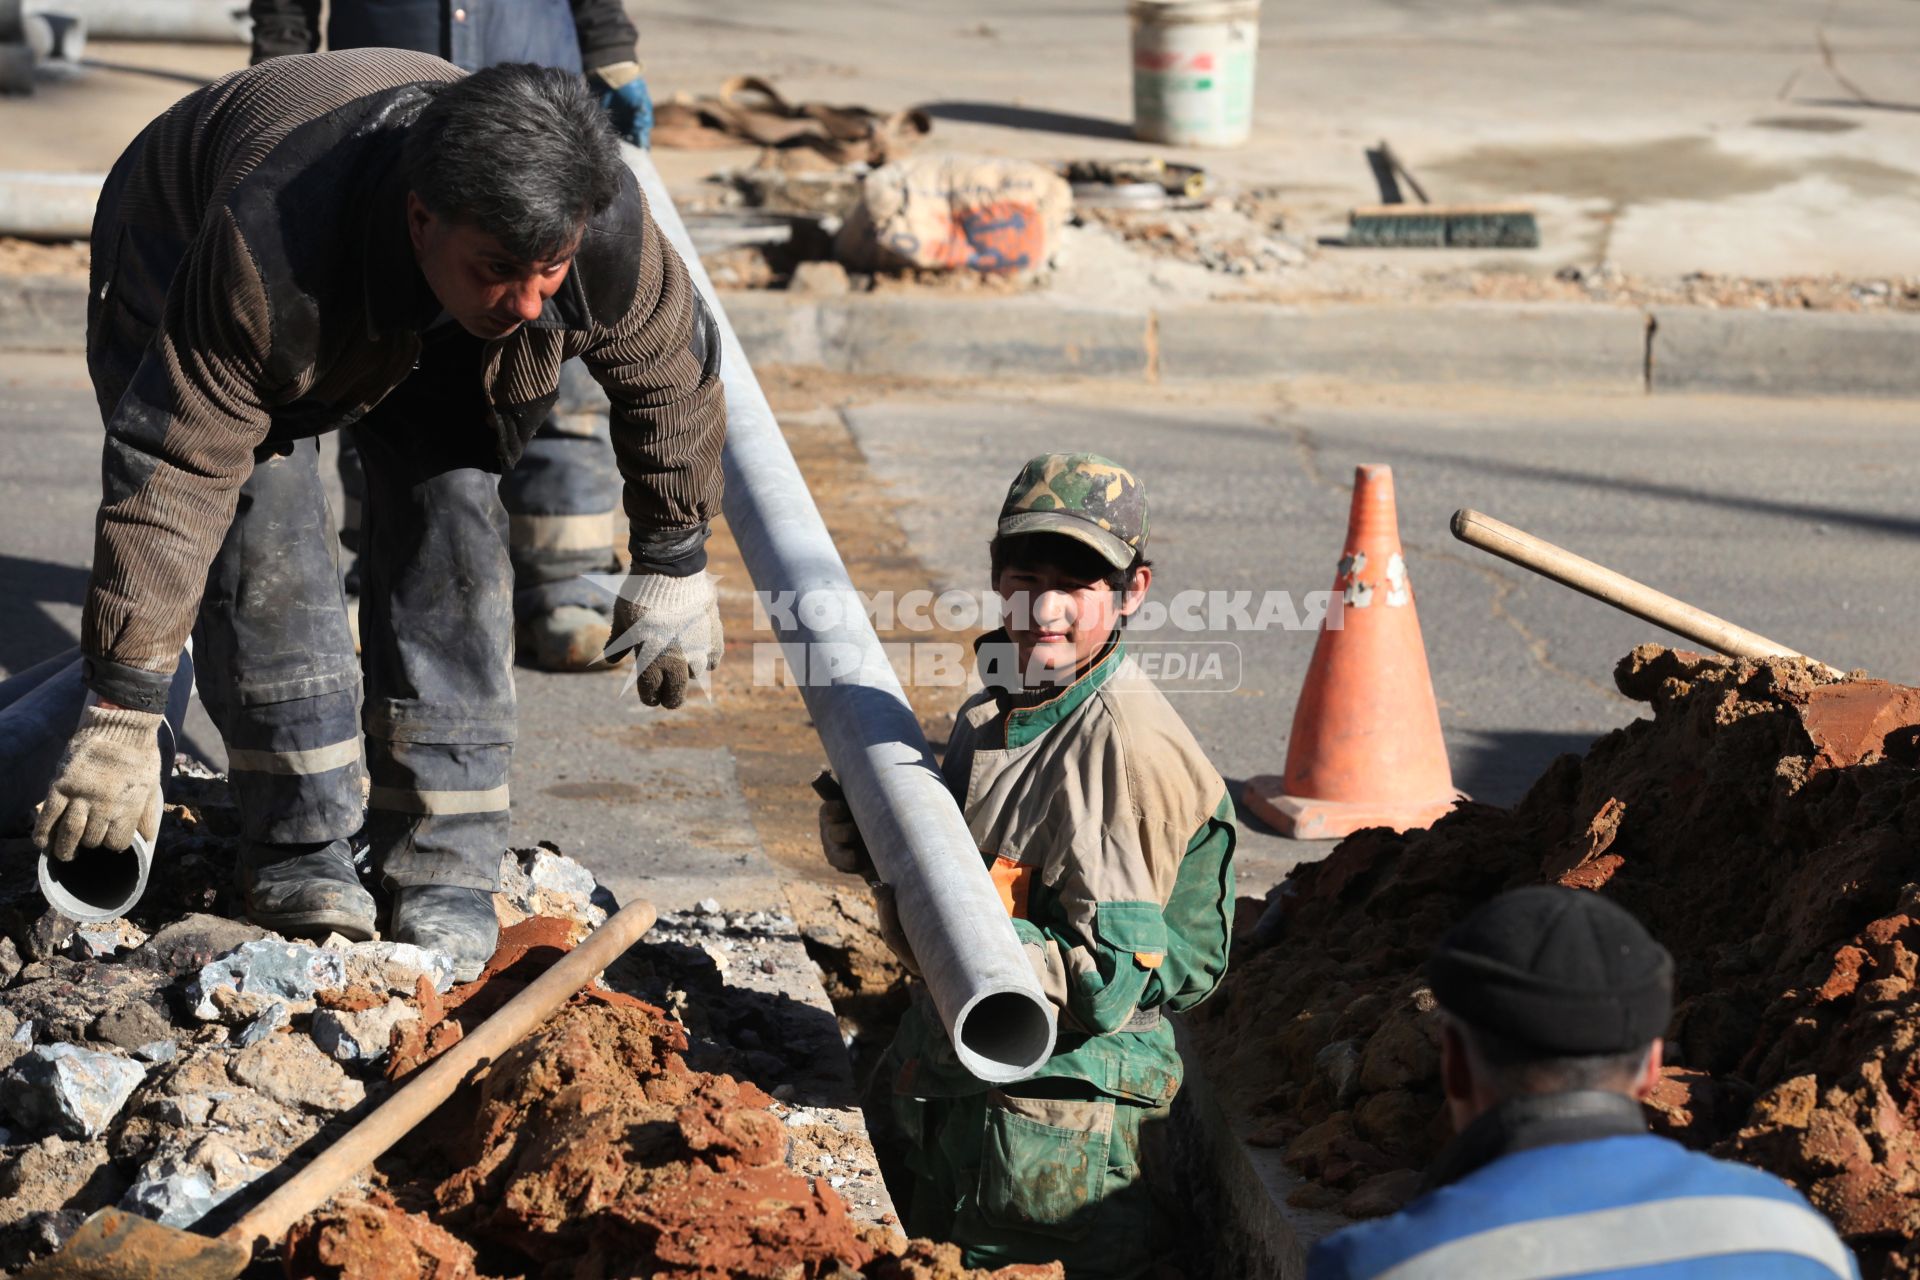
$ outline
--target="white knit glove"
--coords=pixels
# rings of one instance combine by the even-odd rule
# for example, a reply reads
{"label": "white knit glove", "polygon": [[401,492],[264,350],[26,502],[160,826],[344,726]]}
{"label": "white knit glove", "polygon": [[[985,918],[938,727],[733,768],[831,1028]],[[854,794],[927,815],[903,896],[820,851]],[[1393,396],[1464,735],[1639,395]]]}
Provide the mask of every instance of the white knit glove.
{"label": "white knit glove", "polygon": [[717,599],[711,576],[703,572],[684,577],[639,573],[630,574],[622,585],[614,610],[611,638],[604,656],[609,663],[619,662],[629,653],[636,654],[636,687],[643,703],[674,708],[682,704],[689,681],[704,685],[708,674],[718,666],[724,646]]}
{"label": "white knit glove", "polygon": [[150,841],[157,838],[162,810],[162,774],[158,735],[162,713],[101,706],[89,697],[46,800],[41,804],[33,835],[36,845],[58,860],[71,860],[79,847],[127,848],[136,831]]}

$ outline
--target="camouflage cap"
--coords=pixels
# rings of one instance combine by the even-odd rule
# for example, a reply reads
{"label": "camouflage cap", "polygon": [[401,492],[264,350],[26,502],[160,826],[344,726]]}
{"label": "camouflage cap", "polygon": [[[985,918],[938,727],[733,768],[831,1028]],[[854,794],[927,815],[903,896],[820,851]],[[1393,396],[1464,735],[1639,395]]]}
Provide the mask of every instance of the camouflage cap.
{"label": "camouflage cap", "polygon": [[996,530],[996,537],[1043,532],[1062,534],[1092,547],[1116,568],[1124,569],[1145,549],[1148,535],[1148,515],[1145,489],[1129,470],[1106,458],[1087,453],[1041,455],[1028,461],[1012,484],[1002,508]]}

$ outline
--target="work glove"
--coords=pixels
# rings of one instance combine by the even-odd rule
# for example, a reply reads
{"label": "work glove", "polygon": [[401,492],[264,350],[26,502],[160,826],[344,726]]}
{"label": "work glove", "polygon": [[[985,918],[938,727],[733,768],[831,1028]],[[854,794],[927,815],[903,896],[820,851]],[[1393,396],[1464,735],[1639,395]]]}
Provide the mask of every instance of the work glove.
{"label": "work glove", "polygon": [[620,589],[613,613],[612,634],[604,656],[609,664],[617,663],[633,652],[637,666],[636,685],[641,701],[649,706],[680,707],[690,681],[701,684],[719,663],[724,645],[717,598],[711,577],[703,572],[683,577],[631,572]]}
{"label": "work glove", "polygon": [[643,149],[649,148],[654,119],[654,107],[639,63],[627,61],[594,68],[587,73],[590,85],[600,90],[600,101],[610,118],[617,134],[627,141]]}
{"label": "work glove", "polygon": [[812,781],[812,787],[821,798],[818,816],[821,845],[826,860],[836,870],[858,876],[870,882],[878,881],[879,877],[841,787],[830,771],[824,770]]}
{"label": "work glove", "polygon": [[899,918],[894,889],[880,879],[841,787],[830,771],[824,770],[812,781],[812,787],[821,798],[819,821],[821,843],[826,859],[836,870],[860,876],[867,881],[872,893],[882,939],[911,975],[919,977],[921,972]]}
{"label": "work glove", "polygon": [[33,830],[34,843],[57,860],[70,861],[81,846],[123,849],[131,845],[136,832],[150,841],[157,838],[162,810],[162,774],[158,734],[162,713],[101,705],[90,695]]}

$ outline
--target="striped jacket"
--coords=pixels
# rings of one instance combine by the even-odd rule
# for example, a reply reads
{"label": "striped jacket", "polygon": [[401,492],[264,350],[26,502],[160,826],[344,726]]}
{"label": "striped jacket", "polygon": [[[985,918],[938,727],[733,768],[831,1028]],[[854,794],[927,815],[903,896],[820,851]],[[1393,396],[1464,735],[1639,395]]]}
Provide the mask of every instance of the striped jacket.
{"label": "striped jacket", "polygon": [[[405,222],[400,145],[436,86],[463,74],[447,61],[388,48],[274,58],[190,94],[148,126],[110,173],[94,224],[88,356],[107,430],[93,570],[81,627],[90,685],[105,698],[135,706],[160,701],[258,446],[354,424],[410,374],[439,306],[415,264]],[[555,403],[562,362],[579,356],[612,401],[612,439],[623,477],[637,560],[653,561],[656,546],[682,544],[718,510],[725,419],[717,333],[682,262],[651,218],[636,182],[626,174],[619,195],[589,226],[565,281],[537,319],[486,345],[470,413],[453,413],[445,431],[413,443],[441,465],[509,469]]]}
{"label": "striped jacket", "polygon": [[1637,1103],[1612,1094],[1629,1121],[1588,1126],[1607,1135],[1538,1145],[1521,1125],[1510,1134],[1506,1153],[1429,1192],[1393,1216],[1349,1228],[1317,1243],[1308,1260],[1308,1280],[1539,1280],[1576,1276],[1586,1280],[1859,1280],[1855,1260],[1828,1222],[1782,1180],[1755,1168],[1711,1158],[1645,1132]]}

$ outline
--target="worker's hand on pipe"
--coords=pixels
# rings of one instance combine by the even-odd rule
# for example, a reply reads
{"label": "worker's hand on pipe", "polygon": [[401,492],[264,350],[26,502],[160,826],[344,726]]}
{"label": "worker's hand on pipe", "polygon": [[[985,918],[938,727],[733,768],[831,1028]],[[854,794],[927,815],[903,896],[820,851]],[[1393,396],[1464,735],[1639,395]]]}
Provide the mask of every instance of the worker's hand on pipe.
{"label": "worker's hand on pipe", "polygon": [[590,85],[599,91],[601,104],[608,113],[616,132],[625,140],[643,149],[648,149],[654,121],[654,107],[639,63],[630,61],[594,68],[587,73]]}
{"label": "worker's hand on pipe", "polygon": [[917,978],[923,975],[900,921],[895,894],[892,886],[875,881],[872,890],[881,936],[909,974]]}
{"label": "worker's hand on pipe", "polygon": [[631,652],[637,664],[635,682],[642,703],[673,708],[682,705],[689,682],[704,686],[708,674],[718,666],[724,645],[717,599],[711,576],[703,572],[683,577],[644,573],[628,574],[614,608],[611,638],[604,655],[608,663],[619,663]]}
{"label": "worker's hand on pipe", "polygon": [[822,849],[828,863],[837,870],[876,882],[879,877],[840,785],[830,772],[824,770],[814,779],[812,787],[821,798],[819,810],[819,826]]}
{"label": "worker's hand on pipe", "polygon": [[157,838],[162,809],[162,774],[158,734],[162,713],[99,705],[90,697],[45,801],[41,804],[33,835],[36,845],[58,861],[71,860],[80,847],[126,848],[132,844],[135,831],[150,841]]}

